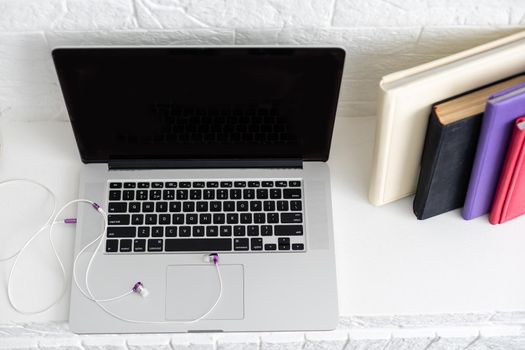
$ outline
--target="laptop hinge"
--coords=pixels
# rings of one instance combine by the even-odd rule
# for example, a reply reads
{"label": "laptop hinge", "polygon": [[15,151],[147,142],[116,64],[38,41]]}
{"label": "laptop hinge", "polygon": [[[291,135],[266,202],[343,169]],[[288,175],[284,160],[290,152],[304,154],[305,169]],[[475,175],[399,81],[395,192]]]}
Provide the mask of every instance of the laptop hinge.
{"label": "laptop hinge", "polygon": [[303,163],[302,159],[194,159],[178,160],[160,159],[154,160],[146,159],[142,160],[114,159],[108,161],[109,170],[126,170],[149,169],[183,169],[206,168],[302,168]]}

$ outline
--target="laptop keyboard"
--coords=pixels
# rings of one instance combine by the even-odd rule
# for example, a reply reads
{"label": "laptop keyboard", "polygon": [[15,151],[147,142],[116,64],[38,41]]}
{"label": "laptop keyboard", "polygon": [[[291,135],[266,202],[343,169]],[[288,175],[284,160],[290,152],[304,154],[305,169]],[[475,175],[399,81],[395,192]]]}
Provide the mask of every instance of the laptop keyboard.
{"label": "laptop keyboard", "polygon": [[214,181],[109,181],[108,198],[108,229],[105,249],[106,253],[163,253],[190,252],[300,252],[305,250],[305,240],[302,183],[301,179],[287,180],[266,180],[226,181],[222,179]]}

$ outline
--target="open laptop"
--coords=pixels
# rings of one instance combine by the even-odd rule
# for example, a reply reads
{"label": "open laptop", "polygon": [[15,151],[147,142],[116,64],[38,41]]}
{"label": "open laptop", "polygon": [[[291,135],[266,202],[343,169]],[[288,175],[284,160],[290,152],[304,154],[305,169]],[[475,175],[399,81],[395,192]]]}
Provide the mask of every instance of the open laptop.
{"label": "open laptop", "polygon": [[[136,294],[102,304],[111,314],[84,296],[73,282],[70,306],[70,329],[77,333],[193,332],[327,330],[337,327],[338,315],[329,172],[327,165],[344,61],[344,51],[339,48],[271,47],[184,47],[57,48],[52,54],[83,165],[79,185],[79,197],[95,201],[107,211],[109,226],[101,249],[94,259],[88,284],[95,298],[109,298],[130,289],[135,281],[141,281],[150,293],[145,299]],[[75,255],[101,233],[101,217],[90,206],[79,206]],[[205,318],[197,322],[187,322],[206,312],[218,297],[219,285],[213,264],[203,260],[211,253],[219,254],[223,289],[217,305]],[[94,250],[93,245],[80,257],[77,272],[83,286],[87,263]]]}

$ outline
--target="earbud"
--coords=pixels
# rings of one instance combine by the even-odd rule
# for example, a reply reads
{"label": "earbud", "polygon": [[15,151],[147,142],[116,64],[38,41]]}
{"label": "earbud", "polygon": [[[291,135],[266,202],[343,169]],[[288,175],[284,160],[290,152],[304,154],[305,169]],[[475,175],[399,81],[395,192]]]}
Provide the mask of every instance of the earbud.
{"label": "earbud", "polygon": [[132,291],[138,294],[144,298],[145,298],[149,295],[149,291],[145,288],[141,282],[137,282],[132,289]]}
{"label": "earbud", "polygon": [[219,257],[217,253],[211,253],[213,254],[206,255],[203,257],[203,261],[209,263],[218,264],[219,260]]}

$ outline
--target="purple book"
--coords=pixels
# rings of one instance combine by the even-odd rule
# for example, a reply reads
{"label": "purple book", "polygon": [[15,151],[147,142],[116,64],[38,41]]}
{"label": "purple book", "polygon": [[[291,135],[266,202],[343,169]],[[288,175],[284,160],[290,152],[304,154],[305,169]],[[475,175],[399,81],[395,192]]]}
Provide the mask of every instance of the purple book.
{"label": "purple book", "polygon": [[490,211],[508,145],[510,140],[513,124],[516,118],[525,115],[525,82],[491,96],[488,100],[482,121],[481,130],[467,193],[462,213],[464,219],[469,220],[485,214]]}

